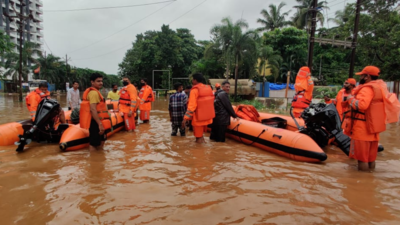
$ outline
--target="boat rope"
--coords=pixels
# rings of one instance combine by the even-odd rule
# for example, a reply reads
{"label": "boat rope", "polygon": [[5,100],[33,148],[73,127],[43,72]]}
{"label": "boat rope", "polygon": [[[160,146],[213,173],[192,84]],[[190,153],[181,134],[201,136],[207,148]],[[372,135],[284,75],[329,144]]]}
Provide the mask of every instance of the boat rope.
{"label": "boat rope", "polygon": [[[259,135],[249,144],[245,143],[241,138],[240,135],[236,135],[238,136],[240,141],[244,144],[250,146],[254,144],[264,132],[268,130],[269,129],[263,129]],[[232,130],[233,132],[236,129],[239,134],[239,127],[241,124],[240,122],[239,124],[235,126]]]}

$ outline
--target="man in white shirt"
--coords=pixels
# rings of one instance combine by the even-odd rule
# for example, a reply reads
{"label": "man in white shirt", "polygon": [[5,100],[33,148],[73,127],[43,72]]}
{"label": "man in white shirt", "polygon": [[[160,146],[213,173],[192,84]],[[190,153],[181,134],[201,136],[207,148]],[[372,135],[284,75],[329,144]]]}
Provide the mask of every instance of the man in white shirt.
{"label": "man in white shirt", "polygon": [[80,107],[81,100],[79,90],[79,83],[76,81],[73,82],[73,86],[72,88],[68,90],[67,97],[67,102],[68,108],[69,110],[73,110]]}

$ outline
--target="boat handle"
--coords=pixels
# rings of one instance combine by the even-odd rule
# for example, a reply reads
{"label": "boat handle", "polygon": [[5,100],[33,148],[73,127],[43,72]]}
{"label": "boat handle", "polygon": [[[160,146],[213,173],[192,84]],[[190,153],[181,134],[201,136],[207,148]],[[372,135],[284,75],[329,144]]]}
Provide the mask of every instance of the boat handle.
{"label": "boat handle", "polygon": [[273,137],[278,137],[280,139],[283,137],[281,135],[273,134]]}

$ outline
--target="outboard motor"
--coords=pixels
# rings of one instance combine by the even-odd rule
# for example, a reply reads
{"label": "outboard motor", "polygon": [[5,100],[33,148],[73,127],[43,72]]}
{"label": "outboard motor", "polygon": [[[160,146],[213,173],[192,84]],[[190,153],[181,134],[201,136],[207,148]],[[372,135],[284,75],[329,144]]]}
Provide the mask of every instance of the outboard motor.
{"label": "outboard motor", "polygon": [[50,99],[44,99],[39,103],[35,117],[35,121],[32,123],[27,123],[22,125],[24,131],[23,135],[19,135],[20,141],[15,143],[18,147],[16,151],[20,152],[23,151],[25,145],[31,143],[33,139],[38,142],[46,141],[47,142],[56,142],[60,140],[62,132],[70,125],[66,124],[60,124],[57,129],[54,128],[55,124],[55,118],[59,115],[60,111],[60,106],[58,102],[54,100]]}
{"label": "outboard motor", "polygon": [[346,155],[349,155],[350,143],[350,139],[347,135],[343,134],[341,126],[341,121],[335,106],[332,104],[319,103],[315,104],[310,104],[310,106],[304,110],[301,116],[305,122],[305,127],[299,127],[300,132],[306,134],[312,138],[321,148],[325,147],[328,143],[330,139],[334,137],[337,145]]}

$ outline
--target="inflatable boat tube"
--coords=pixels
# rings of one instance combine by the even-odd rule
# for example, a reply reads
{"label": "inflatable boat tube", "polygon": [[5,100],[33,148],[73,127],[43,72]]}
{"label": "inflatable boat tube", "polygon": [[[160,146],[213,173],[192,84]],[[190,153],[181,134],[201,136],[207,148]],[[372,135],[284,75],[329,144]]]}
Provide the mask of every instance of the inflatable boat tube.
{"label": "inflatable boat tube", "polygon": [[[227,136],[247,145],[251,145],[276,154],[298,161],[307,162],[321,162],[326,160],[327,156],[323,150],[308,136],[304,134],[286,129],[288,126],[282,117],[281,121],[277,120],[275,125],[271,126],[271,122],[268,126],[260,123],[244,120],[235,121],[231,118],[231,123],[228,127],[227,132]],[[277,115],[270,117],[260,112],[260,118],[265,121],[265,119],[276,118]]]}
{"label": "inflatable boat tube", "polygon": [[[74,125],[65,130],[61,138],[59,147],[63,151],[72,151],[79,150],[85,148],[89,146],[89,130],[81,128],[79,124],[78,125]],[[112,125],[112,129],[105,130],[108,138],[115,133],[123,129],[125,125],[123,119],[119,113],[111,110],[110,111]]]}

